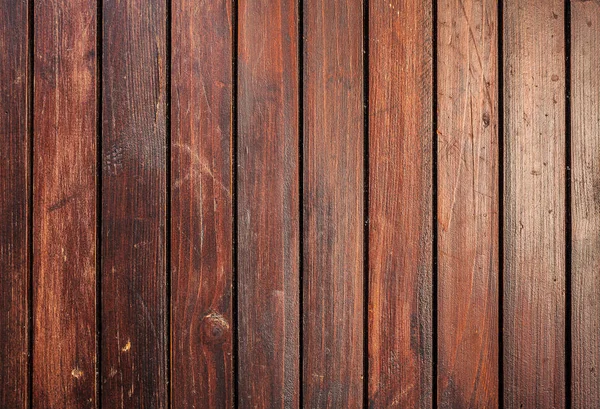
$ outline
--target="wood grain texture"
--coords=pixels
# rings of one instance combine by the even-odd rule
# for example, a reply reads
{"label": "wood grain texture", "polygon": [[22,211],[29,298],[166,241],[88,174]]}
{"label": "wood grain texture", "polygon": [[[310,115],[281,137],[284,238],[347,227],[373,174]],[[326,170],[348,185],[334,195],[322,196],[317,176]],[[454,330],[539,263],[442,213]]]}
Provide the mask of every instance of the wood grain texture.
{"label": "wood grain texture", "polygon": [[94,408],[96,399],[96,142],[97,138],[96,61],[96,2],[91,0],[59,0],[50,2],[36,2],[34,13],[35,46],[34,77],[34,199],[33,209],[34,235],[33,305],[34,311],[33,408],[66,407]]}
{"label": "wood grain texture", "polygon": [[505,0],[504,5],[504,117],[505,121],[504,160],[504,369],[505,405],[512,408],[561,408],[565,406],[565,120],[564,1],[555,0],[541,2],[530,0]]}
{"label": "wood grain texture", "polygon": [[314,408],[356,408],[362,406],[363,396],[363,252],[363,184],[364,174],[363,151],[364,144],[363,93],[363,3],[359,0],[304,0],[304,106],[303,230],[304,237],[303,310],[303,372],[304,406]]}
{"label": "wood grain texture", "polygon": [[101,371],[103,407],[167,408],[167,343],[168,337],[166,291],[166,86],[166,5],[165,1],[147,0],[113,1],[103,0],[102,119],[102,233],[101,238],[102,290]]}
{"label": "wood grain texture", "polygon": [[572,149],[572,340],[572,388],[573,408],[590,408],[598,406],[600,402],[600,382],[598,375],[600,368],[600,195],[600,104],[600,3],[596,1],[571,1],[571,98],[572,118],[571,127]]}
{"label": "wood grain texture", "polygon": [[499,386],[498,311],[499,307],[498,256],[499,243],[498,238],[499,183],[498,172],[498,104],[497,71],[498,47],[497,0],[439,0],[438,5],[438,51],[437,55],[438,83],[438,166],[438,407],[443,408],[493,408],[498,406]]}
{"label": "wood grain texture", "polygon": [[298,139],[299,118],[298,101],[298,19],[297,0],[241,0],[239,4],[238,105],[238,264],[239,404],[241,408],[276,407],[298,407],[299,387],[299,328],[300,324],[299,297],[299,222]]}
{"label": "wood grain texture", "polygon": [[405,0],[376,0],[370,2],[369,27],[369,288],[369,408],[430,408],[432,403],[432,165],[433,130],[432,125],[432,86],[433,82],[432,69],[432,1],[417,2]]}
{"label": "wood grain texture", "polygon": [[26,408],[29,404],[28,390],[29,302],[29,251],[30,239],[28,235],[29,217],[29,189],[31,177],[29,173],[30,146],[28,132],[28,92],[30,85],[28,57],[28,0],[0,0],[0,77],[0,140],[0,201],[0,386],[0,408]]}
{"label": "wood grain texture", "polygon": [[171,208],[172,238],[171,250],[172,264],[172,407],[177,408],[224,408],[233,406],[232,327],[232,189],[231,185],[232,123],[232,25],[231,0],[175,0],[172,4],[172,115],[171,156],[172,200]]}

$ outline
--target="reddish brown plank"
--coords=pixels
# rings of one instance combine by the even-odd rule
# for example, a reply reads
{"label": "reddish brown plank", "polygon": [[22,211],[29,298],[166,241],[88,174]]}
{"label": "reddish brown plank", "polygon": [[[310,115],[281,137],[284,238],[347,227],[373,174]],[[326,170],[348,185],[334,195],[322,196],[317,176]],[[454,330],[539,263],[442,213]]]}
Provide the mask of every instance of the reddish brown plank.
{"label": "reddish brown plank", "polygon": [[30,402],[27,393],[29,384],[28,363],[29,255],[30,239],[28,235],[29,194],[30,178],[29,172],[28,103],[28,90],[30,86],[28,56],[28,0],[0,0],[0,87],[0,164],[0,383],[0,408],[26,408]]}
{"label": "reddish brown plank", "polygon": [[598,154],[600,150],[600,3],[596,1],[571,1],[571,56],[572,158],[572,349],[572,388],[573,408],[595,408],[600,402],[600,382],[598,378],[600,367],[600,243],[600,158]]}
{"label": "reddish brown plank", "polygon": [[102,275],[101,280],[102,302],[101,353],[102,405],[106,408],[167,408],[167,343],[168,337],[166,291],[166,115],[166,5],[165,1],[145,0],[115,1],[103,0],[102,119],[102,216],[101,253]]}
{"label": "reddish brown plank", "polygon": [[432,137],[432,83],[432,1],[417,2],[405,0],[376,0],[370,3],[369,26],[369,310],[369,406],[375,408],[407,407],[416,408],[431,408],[432,400]]}
{"label": "reddish brown plank", "polygon": [[96,61],[96,2],[92,0],[60,0],[35,3],[34,118],[33,208],[34,234],[33,306],[34,310],[33,408],[64,407],[95,408],[96,394],[96,142],[97,138]]}
{"label": "reddish brown plank", "polygon": [[297,407],[300,383],[299,378],[299,264],[298,105],[298,19],[297,0],[241,0],[239,4],[238,105],[238,244],[239,402],[240,408],[271,407]]}
{"label": "reddish brown plank", "polygon": [[172,149],[172,202],[171,206],[172,240],[171,248],[172,266],[172,407],[177,408],[232,408],[233,390],[232,351],[232,199],[231,174],[232,98],[232,17],[230,0],[175,0],[172,4],[173,15],[172,26]]}
{"label": "reddish brown plank", "polygon": [[438,406],[442,408],[493,408],[498,406],[499,369],[498,328],[498,251],[499,247],[498,234],[499,181],[498,174],[498,94],[497,83],[498,5],[495,0],[440,0],[438,4],[438,40],[437,44],[438,96],[438,290]]}
{"label": "reddish brown plank", "polygon": [[504,4],[504,56],[504,199],[504,368],[505,406],[512,408],[561,408],[565,406],[565,187],[565,62],[564,39],[564,2],[559,0],[541,2],[534,0],[505,0]]}
{"label": "reddish brown plank", "polygon": [[363,400],[363,212],[363,181],[364,175],[363,152],[363,2],[359,0],[304,0],[304,171],[303,210],[304,214],[303,333],[304,403],[306,407],[351,408],[361,407]]}

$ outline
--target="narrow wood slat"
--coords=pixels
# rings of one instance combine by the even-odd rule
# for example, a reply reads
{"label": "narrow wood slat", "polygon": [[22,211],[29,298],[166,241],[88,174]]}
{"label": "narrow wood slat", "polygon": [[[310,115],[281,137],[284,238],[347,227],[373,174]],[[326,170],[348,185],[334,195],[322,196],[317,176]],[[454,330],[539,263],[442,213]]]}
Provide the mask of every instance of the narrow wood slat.
{"label": "narrow wood slat", "polygon": [[571,1],[571,8],[571,53],[572,161],[572,312],[572,350],[573,408],[587,408],[596,407],[600,401],[600,383],[598,376],[600,368],[600,249],[600,158],[598,154],[600,150],[600,3],[596,1]]}
{"label": "narrow wood slat", "polygon": [[28,116],[28,90],[30,85],[28,57],[28,0],[0,0],[0,87],[0,188],[0,386],[0,408],[24,408],[28,406],[28,348],[29,250],[30,240],[28,236],[29,192],[30,180],[29,167]]}
{"label": "narrow wood slat", "polygon": [[232,124],[232,23],[231,0],[208,1],[176,0],[172,4],[173,15],[172,30],[172,165],[171,169],[172,189],[172,248],[172,404],[172,408],[232,408],[233,392],[232,349],[232,188],[231,184]]}
{"label": "narrow wood slat", "polygon": [[102,404],[104,408],[129,407],[167,408],[167,343],[168,339],[166,289],[166,142],[166,5],[165,1],[143,0],[117,1],[103,0],[102,122],[102,192],[101,277],[102,307],[101,354]]}
{"label": "narrow wood slat", "polygon": [[376,0],[370,2],[369,25],[369,341],[369,403],[372,408],[429,408],[432,404],[432,167],[433,130],[432,125],[432,83],[432,46],[433,22],[431,1],[416,2],[407,0]]}
{"label": "narrow wood slat", "polygon": [[497,71],[498,47],[497,2],[484,0],[441,0],[438,4],[438,51],[437,55],[438,87],[438,284],[438,406],[442,408],[493,408],[498,406],[499,368],[498,303],[499,299],[498,258],[499,243],[498,238],[499,183],[498,174],[498,94]]}
{"label": "narrow wood slat", "polygon": [[564,38],[564,2],[559,0],[541,2],[534,0],[505,0],[504,5],[504,113],[505,117],[504,164],[504,363],[505,405],[509,407],[544,407],[561,408],[565,406],[565,136],[565,61]]}
{"label": "narrow wood slat", "polygon": [[36,2],[34,13],[35,44],[34,77],[34,161],[33,165],[34,201],[33,207],[34,235],[33,305],[34,309],[33,408],[64,407],[94,407],[96,399],[96,161],[97,119],[96,80],[96,2],[92,0],[58,0],[51,2]]}
{"label": "narrow wood slat", "polygon": [[304,237],[303,310],[303,375],[304,403],[306,407],[353,408],[361,407],[363,402],[363,213],[363,181],[364,175],[363,152],[363,2],[359,0],[304,0],[304,7],[304,176],[303,231]]}
{"label": "narrow wood slat", "polygon": [[299,223],[298,146],[298,19],[297,0],[241,0],[239,4],[238,105],[238,246],[239,404],[240,408],[271,407],[297,407],[300,383],[299,378]]}

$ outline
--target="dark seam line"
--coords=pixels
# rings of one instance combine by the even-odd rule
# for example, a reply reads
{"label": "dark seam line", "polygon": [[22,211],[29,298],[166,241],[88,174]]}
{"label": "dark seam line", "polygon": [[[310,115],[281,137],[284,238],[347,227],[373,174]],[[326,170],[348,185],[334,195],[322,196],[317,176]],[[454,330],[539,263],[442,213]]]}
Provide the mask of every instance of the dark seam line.
{"label": "dark seam line", "polygon": [[369,340],[368,333],[369,317],[368,313],[369,293],[369,0],[364,0],[363,5],[363,123],[364,127],[363,134],[363,149],[364,153],[363,162],[363,265],[363,408],[368,408],[369,404],[368,388],[369,384]]}
{"label": "dark seam line", "polygon": [[232,92],[232,130],[231,149],[232,195],[232,269],[232,303],[233,337],[232,350],[233,372],[233,404],[236,409],[239,405],[239,341],[238,336],[239,332],[238,327],[239,323],[238,316],[238,175],[237,171],[238,161],[238,71],[238,0],[232,0]]}
{"label": "dark seam line", "polygon": [[504,345],[503,339],[504,311],[504,201],[504,103],[504,89],[503,85],[504,81],[503,56],[503,0],[498,0],[497,15],[498,22],[497,39],[498,89],[497,87],[498,133],[498,214],[498,336],[498,391],[499,409],[504,408],[504,359],[503,355]]}
{"label": "dark seam line", "polygon": [[437,401],[438,351],[438,248],[438,222],[437,213],[438,201],[437,197],[438,193],[438,143],[437,138],[438,112],[438,98],[437,93],[438,89],[437,60],[437,28],[438,18],[437,1],[432,1],[432,407],[437,409]]}
{"label": "dark seam line", "polygon": [[572,218],[571,165],[572,161],[571,154],[572,150],[571,129],[571,13],[570,0],[565,0],[564,23],[565,49],[565,166],[565,260],[565,402],[567,409],[572,406],[572,301]]}
{"label": "dark seam line", "polygon": [[102,350],[101,346],[102,338],[102,276],[101,272],[102,264],[101,258],[102,250],[102,105],[102,94],[103,90],[102,85],[102,32],[103,0],[97,0],[96,55],[96,100],[97,104],[96,155],[96,402],[96,407],[101,409],[102,405],[101,383],[102,369]]}
{"label": "dark seam line", "polygon": [[166,73],[166,113],[165,111],[166,121],[165,127],[166,135],[166,164],[165,168],[166,178],[166,204],[165,208],[166,216],[165,236],[166,234],[165,246],[166,258],[165,262],[166,266],[166,307],[165,326],[167,331],[166,342],[166,361],[167,377],[166,381],[167,393],[167,407],[171,407],[172,391],[172,326],[171,318],[172,300],[171,281],[172,277],[171,264],[171,234],[172,230],[171,207],[172,188],[171,183],[172,166],[171,159],[171,145],[172,141],[171,130],[171,73],[172,51],[172,9],[171,0],[166,0],[166,65],[165,69]]}
{"label": "dark seam line", "polygon": [[28,325],[28,383],[27,387],[28,403],[29,408],[33,408],[33,373],[34,335],[34,322],[33,315],[34,309],[33,305],[34,301],[33,287],[33,259],[34,255],[33,244],[33,222],[34,190],[33,186],[34,176],[34,135],[33,131],[34,121],[34,37],[35,33],[34,26],[34,0],[29,0],[28,7],[28,60],[29,63],[28,72],[29,81],[28,86],[28,101],[27,105],[28,113],[28,154],[28,212],[27,228],[28,266],[28,306],[27,311],[28,315],[27,319]]}
{"label": "dark seam line", "polygon": [[304,404],[304,327],[303,329],[304,299],[303,287],[304,279],[304,238],[303,234],[304,228],[304,153],[304,50],[304,0],[298,0],[298,87],[299,91],[298,96],[298,174],[299,185],[298,187],[299,201],[298,215],[299,221],[299,317],[299,387],[299,408],[303,408]]}

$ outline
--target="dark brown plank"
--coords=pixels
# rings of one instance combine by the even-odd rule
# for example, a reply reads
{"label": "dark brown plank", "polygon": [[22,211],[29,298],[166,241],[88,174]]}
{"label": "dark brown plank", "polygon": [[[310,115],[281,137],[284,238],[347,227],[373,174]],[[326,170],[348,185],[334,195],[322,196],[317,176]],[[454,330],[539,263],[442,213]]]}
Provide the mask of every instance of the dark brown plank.
{"label": "dark brown plank", "polygon": [[504,153],[504,369],[505,406],[512,408],[561,408],[565,406],[565,344],[565,63],[564,40],[564,1],[551,0],[541,3],[535,0],[505,0],[504,5],[504,116],[505,120]]}
{"label": "dark brown plank", "polygon": [[0,386],[0,408],[24,408],[28,406],[28,344],[29,252],[28,221],[29,206],[28,202],[30,181],[29,167],[28,116],[28,90],[30,85],[28,59],[28,0],[0,0],[0,87],[0,159],[0,201]]}
{"label": "dark brown plank", "polygon": [[101,247],[102,278],[101,391],[103,407],[165,408],[167,404],[167,344],[168,340],[166,290],[166,121],[166,5],[165,1],[145,0],[116,1],[104,0],[103,4],[102,121],[102,224]]}
{"label": "dark brown plank", "polygon": [[363,181],[364,175],[363,152],[363,2],[359,0],[304,0],[304,7],[304,193],[303,204],[304,220],[303,331],[304,405],[311,408],[356,408],[362,406],[363,396],[363,212]]}
{"label": "dark brown plank", "polygon": [[600,402],[600,382],[598,378],[600,367],[600,243],[600,160],[598,154],[600,150],[600,1],[571,1],[571,56],[572,160],[572,340],[572,387],[573,408],[595,408]]}
{"label": "dark brown plank", "polygon": [[232,90],[232,17],[230,0],[175,0],[172,4],[173,15],[172,26],[172,149],[171,255],[172,259],[172,407],[177,408],[232,408],[233,390],[232,351],[232,189],[231,184]]}
{"label": "dark brown plank", "polygon": [[432,113],[432,1],[417,2],[406,0],[375,0],[370,3],[369,27],[369,293],[369,403],[372,408],[430,408],[432,403],[432,149],[433,144]]}
{"label": "dark brown plank", "polygon": [[498,302],[499,298],[498,265],[498,190],[498,95],[497,83],[498,5],[496,1],[476,0],[440,0],[438,4],[438,91],[438,313],[438,406],[442,408],[493,408],[498,406],[499,369],[498,328]]}
{"label": "dark brown plank", "polygon": [[297,0],[241,0],[239,4],[238,107],[238,220],[239,226],[238,241],[239,399],[240,408],[271,407],[297,407],[300,383],[299,378],[299,253],[298,116],[298,19]]}
{"label": "dark brown plank", "polygon": [[34,13],[35,44],[34,77],[34,206],[34,237],[33,305],[34,309],[33,408],[66,407],[95,408],[96,394],[96,142],[97,138],[96,61],[96,2],[92,0],[59,0],[50,2],[36,2]]}

